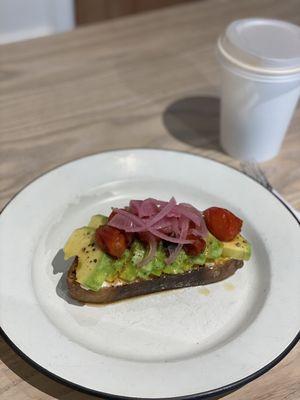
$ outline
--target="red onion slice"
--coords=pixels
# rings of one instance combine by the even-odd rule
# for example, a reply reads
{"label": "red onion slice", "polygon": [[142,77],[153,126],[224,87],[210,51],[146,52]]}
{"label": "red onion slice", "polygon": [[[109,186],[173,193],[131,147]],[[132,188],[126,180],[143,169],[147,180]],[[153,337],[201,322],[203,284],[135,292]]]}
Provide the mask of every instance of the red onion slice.
{"label": "red onion slice", "polygon": [[180,213],[180,215],[183,215],[191,220],[196,226],[200,226],[202,222],[203,216],[202,218],[201,214],[196,214],[193,210],[186,207],[181,204],[177,206],[177,209]]}
{"label": "red onion slice", "polygon": [[144,224],[142,220],[140,218],[133,214],[127,211],[120,209],[116,209],[117,213],[128,217],[129,218],[135,223],[140,226],[143,226]]}
{"label": "red onion slice", "polygon": [[172,243],[183,244],[189,244],[193,243],[193,240],[189,240],[185,239],[185,240],[182,239],[169,236],[155,229],[151,228],[147,229],[154,235],[164,240]]}
{"label": "red onion slice", "polygon": [[160,207],[164,206],[169,202],[165,201],[159,200],[153,198],[149,198],[146,200],[151,200],[155,205]]}
{"label": "red onion slice", "polygon": [[153,225],[152,224],[152,228],[157,229],[172,228],[172,219],[170,218],[165,217],[159,221]]}
{"label": "red onion slice", "polygon": [[182,205],[192,210],[197,214],[198,214],[202,215],[201,211],[197,209],[197,208],[192,205],[191,204],[182,202],[183,203],[179,203],[178,205]]}
{"label": "red onion slice", "polygon": [[135,225],[132,220],[126,216],[117,213],[110,219],[112,220],[108,221],[108,225],[112,226],[113,227],[127,231],[135,226]]}
{"label": "red onion slice", "polygon": [[151,219],[148,220],[146,225],[147,227],[148,228],[152,226],[166,216],[176,205],[176,201],[174,197],[172,197],[168,203],[162,208],[156,216]]}
{"label": "red onion slice", "polygon": [[140,212],[140,208],[143,201],[141,200],[131,200],[129,204],[129,211],[134,214],[138,216],[139,216]]}
{"label": "red onion slice", "polygon": [[147,264],[152,261],[153,258],[155,257],[157,248],[157,241],[153,235],[149,235],[149,240],[148,244],[149,246],[148,254],[136,265],[139,267],[141,267]]}
{"label": "red onion slice", "polygon": [[136,232],[145,231],[146,229],[144,222],[140,218],[133,214],[127,211],[120,209],[116,209],[116,213],[113,217],[108,223],[108,225],[115,227],[119,229],[124,230],[127,232]]}
{"label": "red onion slice", "polygon": [[196,236],[203,237],[202,233],[199,229],[193,228],[188,231]]}
{"label": "red onion slice", "polygon": [[181,203],[176,207],[184,206],[180,209],[182,210],[182,214],[186,216],[192,220],[195,224],[197,228],[201,232],[201,236],[205,238],[208,234],[208,230],[205,223],[203,216],[201,212],[191,205],[187,203]]}
{"label": "red onion slice", "polygon": [[170,251],[170,255],[169,256],[165,261],[166,264],[168,265],[174,262],[176,259],[183,246],[184,245],[181,244],[177,245],[175,249],[172,251]]}
{"label": "red onion slice", "polygon": [[151,217],[157,214],[159,211],[158,205],[155,204],[152,199],[147,199],[143,201],[140,209],[140,213],[139,215],[141,218],[146,217]]}
{"label": "red onion slice", "polygon": [[158,206],[153,199],[147,198],[149,199],[141,200],[131,200],[129,204],[130,206],[130,211],[136,215],[141,218],[147,217],[151,217],[155,215],[159,212]]}
{"label": "red onion slice", "polygon": [[[185,240],[187,236],[189,225],[189,220],[186,218],[180,217],[180,221],[182,224],[182,229],[180,235],[180,240]],[[173,262],[174,262],[177,257],[183,246],[182,244],[178,244],[174,251],[170,253],[169,257],[165,260],[166,264],[170,264]]]}

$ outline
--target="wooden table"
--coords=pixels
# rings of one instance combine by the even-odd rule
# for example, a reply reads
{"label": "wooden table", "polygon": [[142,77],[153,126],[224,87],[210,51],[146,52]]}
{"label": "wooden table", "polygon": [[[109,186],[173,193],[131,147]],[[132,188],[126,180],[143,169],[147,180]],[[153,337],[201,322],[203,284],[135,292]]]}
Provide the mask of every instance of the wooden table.
{"label": "wooden table", "polygon": [[[218,145],[219,91],[218,70],[214,54],[216,39],[230,21],[241,17],[257,16],[281,18],[300,24],[300,0],[253,0],[249,1],[231,0],[207,0],[84,28],[61,35],[0,47],[0,209],[23,186],[47,170],[70,160],[108,149],[130,147],[153,147],[184,150],[207,156],[237,167],[238,162],[223,154]],[[53,381],[37,371],[16,355],[3,340],[0,344],[0,399],[93,399]],[[298,345],[281,363],[265,375],[236,392],[226,396],[228,400],[246,399],[257,400],[296,400],[300,398],[300,346]],[[272,185],[296,208],[300,210],[300,111],[298,107],[279,157],[262,165]]]}

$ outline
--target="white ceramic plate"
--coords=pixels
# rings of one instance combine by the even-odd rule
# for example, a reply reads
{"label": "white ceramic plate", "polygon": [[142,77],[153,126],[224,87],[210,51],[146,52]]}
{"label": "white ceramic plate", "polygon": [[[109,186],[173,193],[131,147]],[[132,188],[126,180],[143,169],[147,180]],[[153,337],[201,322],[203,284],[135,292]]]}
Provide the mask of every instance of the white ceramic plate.
{"label": "white ceramic plate", "polygon": [[[0,319],[3,334],[18,351],[40,369],[53,377],[97,394],[145,398],[186,397],[196,395],[220,394],[238,387],[260,375],[278,362],[296,344],[300,321],[300,259],[299,254],[300,232],[298,222],[288,209],[273,195],[254,181],[235,170],[213,161],[185,153],[155,150],[124,150],[103,153],[78,160],[55,169],[36,180],[19,193],[2,212],[0,219]],[[91,215],[97,213],[108,214],[111,207],[126,205],[130,199],[152,197],[168,200],[173,194],[178,201],[189,202],[201,209],[214,205],[227,207],[244,219],[244,234],[253,245],[253,258],[229,280],[205,287],[187,288],[133,299],[109,305],[93,307],[79,304],[69,298],[66,291],[65,272],[68,266],[63,260],[61,249],[72,230],[87,223]]]}

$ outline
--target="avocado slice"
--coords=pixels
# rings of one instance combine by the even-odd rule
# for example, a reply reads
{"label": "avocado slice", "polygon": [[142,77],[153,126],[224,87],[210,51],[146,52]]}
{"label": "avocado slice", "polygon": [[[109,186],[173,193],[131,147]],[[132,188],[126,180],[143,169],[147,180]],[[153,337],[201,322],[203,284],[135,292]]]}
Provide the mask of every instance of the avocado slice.
{"label": "avocado slice", "polygon": [[66,260],[74,256],[76,256],[81,252],[82,248],[87,247],[90,243],[93,238],[95,233],[95,229],[90,227],[84,227],[74,230],[73,232],[68,239],[63,249],[64,253],[64,256],[65,260]]}
{"label": "avocado slice", "polygon": [[251,255],[251,246],[249,242],[241,235],[239,234],[231,241],[227,242],[223,242],[222,241],[223,245],[222,257],[228,257],[233,259],[244,260],[249,260]]}
{"label": "avocado slice", "polygon": [[174,261],[170,264],[164,266],[163,272],[167,274],[178,274],[182,273],[186,270],[190,269],[191,264],[189,260],[190,257],[186,254],[184,250],[181,250]]}
{"label": "avocado slice", "polygon": [[77,282],[88,288],[95,291],[99,290],[105,280],[109,280],[115,274],[115,270],[118,265],[114,265],[114,260],[108,255],[103,252],[95,243],[95,228],[87,226],[74,230],[67,242],[64,248],[64,254],[65,260],[76,255],[78,258],[78,265],[76,269],[76,278]]}
{"label": "avocado slice", "polygon": [[[83,285],[88,288],[92,290],[97,291],[103,286],[104,281],[109,280],[114,273],[113,259],[109,256],[101,251],[98,251],[100,256],[98,260],[97,258],[87,260],[81,259],[81,270],[80,268],[76,270],[76,280]],[[94,264],[94,267],[90,268],[88,264]],[[97,255],[93,255],[97,252],[94,252],[92,257],[97,257]]]}
{"label": "avocado slice", "polygon": [[147,255],[147,249],[142,243],[135,239],[131,247],[130,254],[129,258],[125,264],[123,269],[120,274],[120,278],[128,282],[131,282],[137,279],[143,279],[145,280],[150,278],[150,276],[161,276],[165,267],[166,267],[165,261],[166,255],[161,243],[158,247],[155,256],[150,262],[142,266],[138,266],[138,263],[142,261]]}
{"label": "avocado slice", "polygon": [[210,233],[209,233],[207,238],[206,241],[206,248],[204,252],[206,257],[207,258],[212,260],[218,258],[222,255],[223,247],[223,242],[222,242],[217,239]]}
{"label": "avocado slice", "polygon": [[202,254],[201,252],[198,256],[192,257],[192,260],[193,266],[204,265],[206,261],[206,256],[204,251]]}
{"label": "avocado slice", "polygon": [[100,289],[105,281],[112,282],[117,278],[119,272],[124,264],[124,259],[116,260],[114,259],[100,249],[96,247],[94,243],[91,243],[87,248],[78,255],[79,262],[76,271],[76,280],[81,284],[87,288],[96,291]]}
{"label": "avocado slice", "polygon": [[98,248],[92,243],[83,254],[79,254],[79,263],[76,272],[76,280],[88,289],[96,291],[100,289],[105,281],[110,282],[114,282],[118,277],[120,272],[128,260],[130,251],[126,250],[122,258],[116,260]]}
{"label": "avocado slice", "polygon": [[128,259],[125,263],[123,268],[120,274],[120,278],[128,282],[131,282],[137,279],[138,277],[144,279],[146,278],[147,265],[138,268],[137,264],[144,258],[146,254],[146,250],[142,243],[136,240],[132,244],[130,251],[130,255]]}
{"label": "avocado slice", "polygon": [[111,283],[115,281],[119,276],[120,273],[126,264],[129,260],[130,256],[130,251],[127,249],[126,249],[123,255],[120,259],[112,259],[112,261],[113,271],[106,277],[106,281]]}
{"label": "avocado slice", "polygon": [[124,268],[121,272],[120,274],[120,278],[125,281],[130,282],[134,281],[137,277],[138,272],[137,267],[131,262],[133,261],[130,261],[126,263]]}
{"label": "avocado slice", "polygon": [[163,272],[163,270],[165,266],[165,261],[166,255],[162,245],[160,244],[157,249],[155,256],[150,262],[143,266],[139,268],[138,275],[141,279],[147,279],[151,276],[155,276],[160,277]]}
{"label": "avocado slice", "polygon": [[131,246],[130,253],[130,257],[133,264],[136,265],[143,260],[143,259],[146,255],[146,249],[142,243],[135,239]]}
{"label": "avocado slice", "polygon": [[106,216],[99,214],[92,216],[88,225],[88,226],[93,228],[96,229],[100,226],[106,224],[108,220],[108,216],[107,218]]}

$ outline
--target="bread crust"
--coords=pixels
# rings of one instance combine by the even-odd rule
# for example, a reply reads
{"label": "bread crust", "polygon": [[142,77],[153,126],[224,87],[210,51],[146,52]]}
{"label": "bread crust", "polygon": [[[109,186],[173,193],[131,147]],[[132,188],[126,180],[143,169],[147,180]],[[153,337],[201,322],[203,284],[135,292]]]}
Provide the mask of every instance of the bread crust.
{"label": "bread crust", "polygon": [[234,274],[237,269],[241,268],[244,264],[242,260],[229,259],[210,265],[199,266],[188,272],[182,274],[170,275],[165,274],[159,277],[154,277],[148,280],[141,280],[129,283],[123,285],[104,287],[97,291],[85,290],[76,280],[76,269],[78,262],[78,258],[76,257],[68,271],[67,276],[67,283],[70,296],[77,301],[85,303],[94,303],[99,304],[110,303],[124,299],[162,291],[209,284],[223,280]]}

